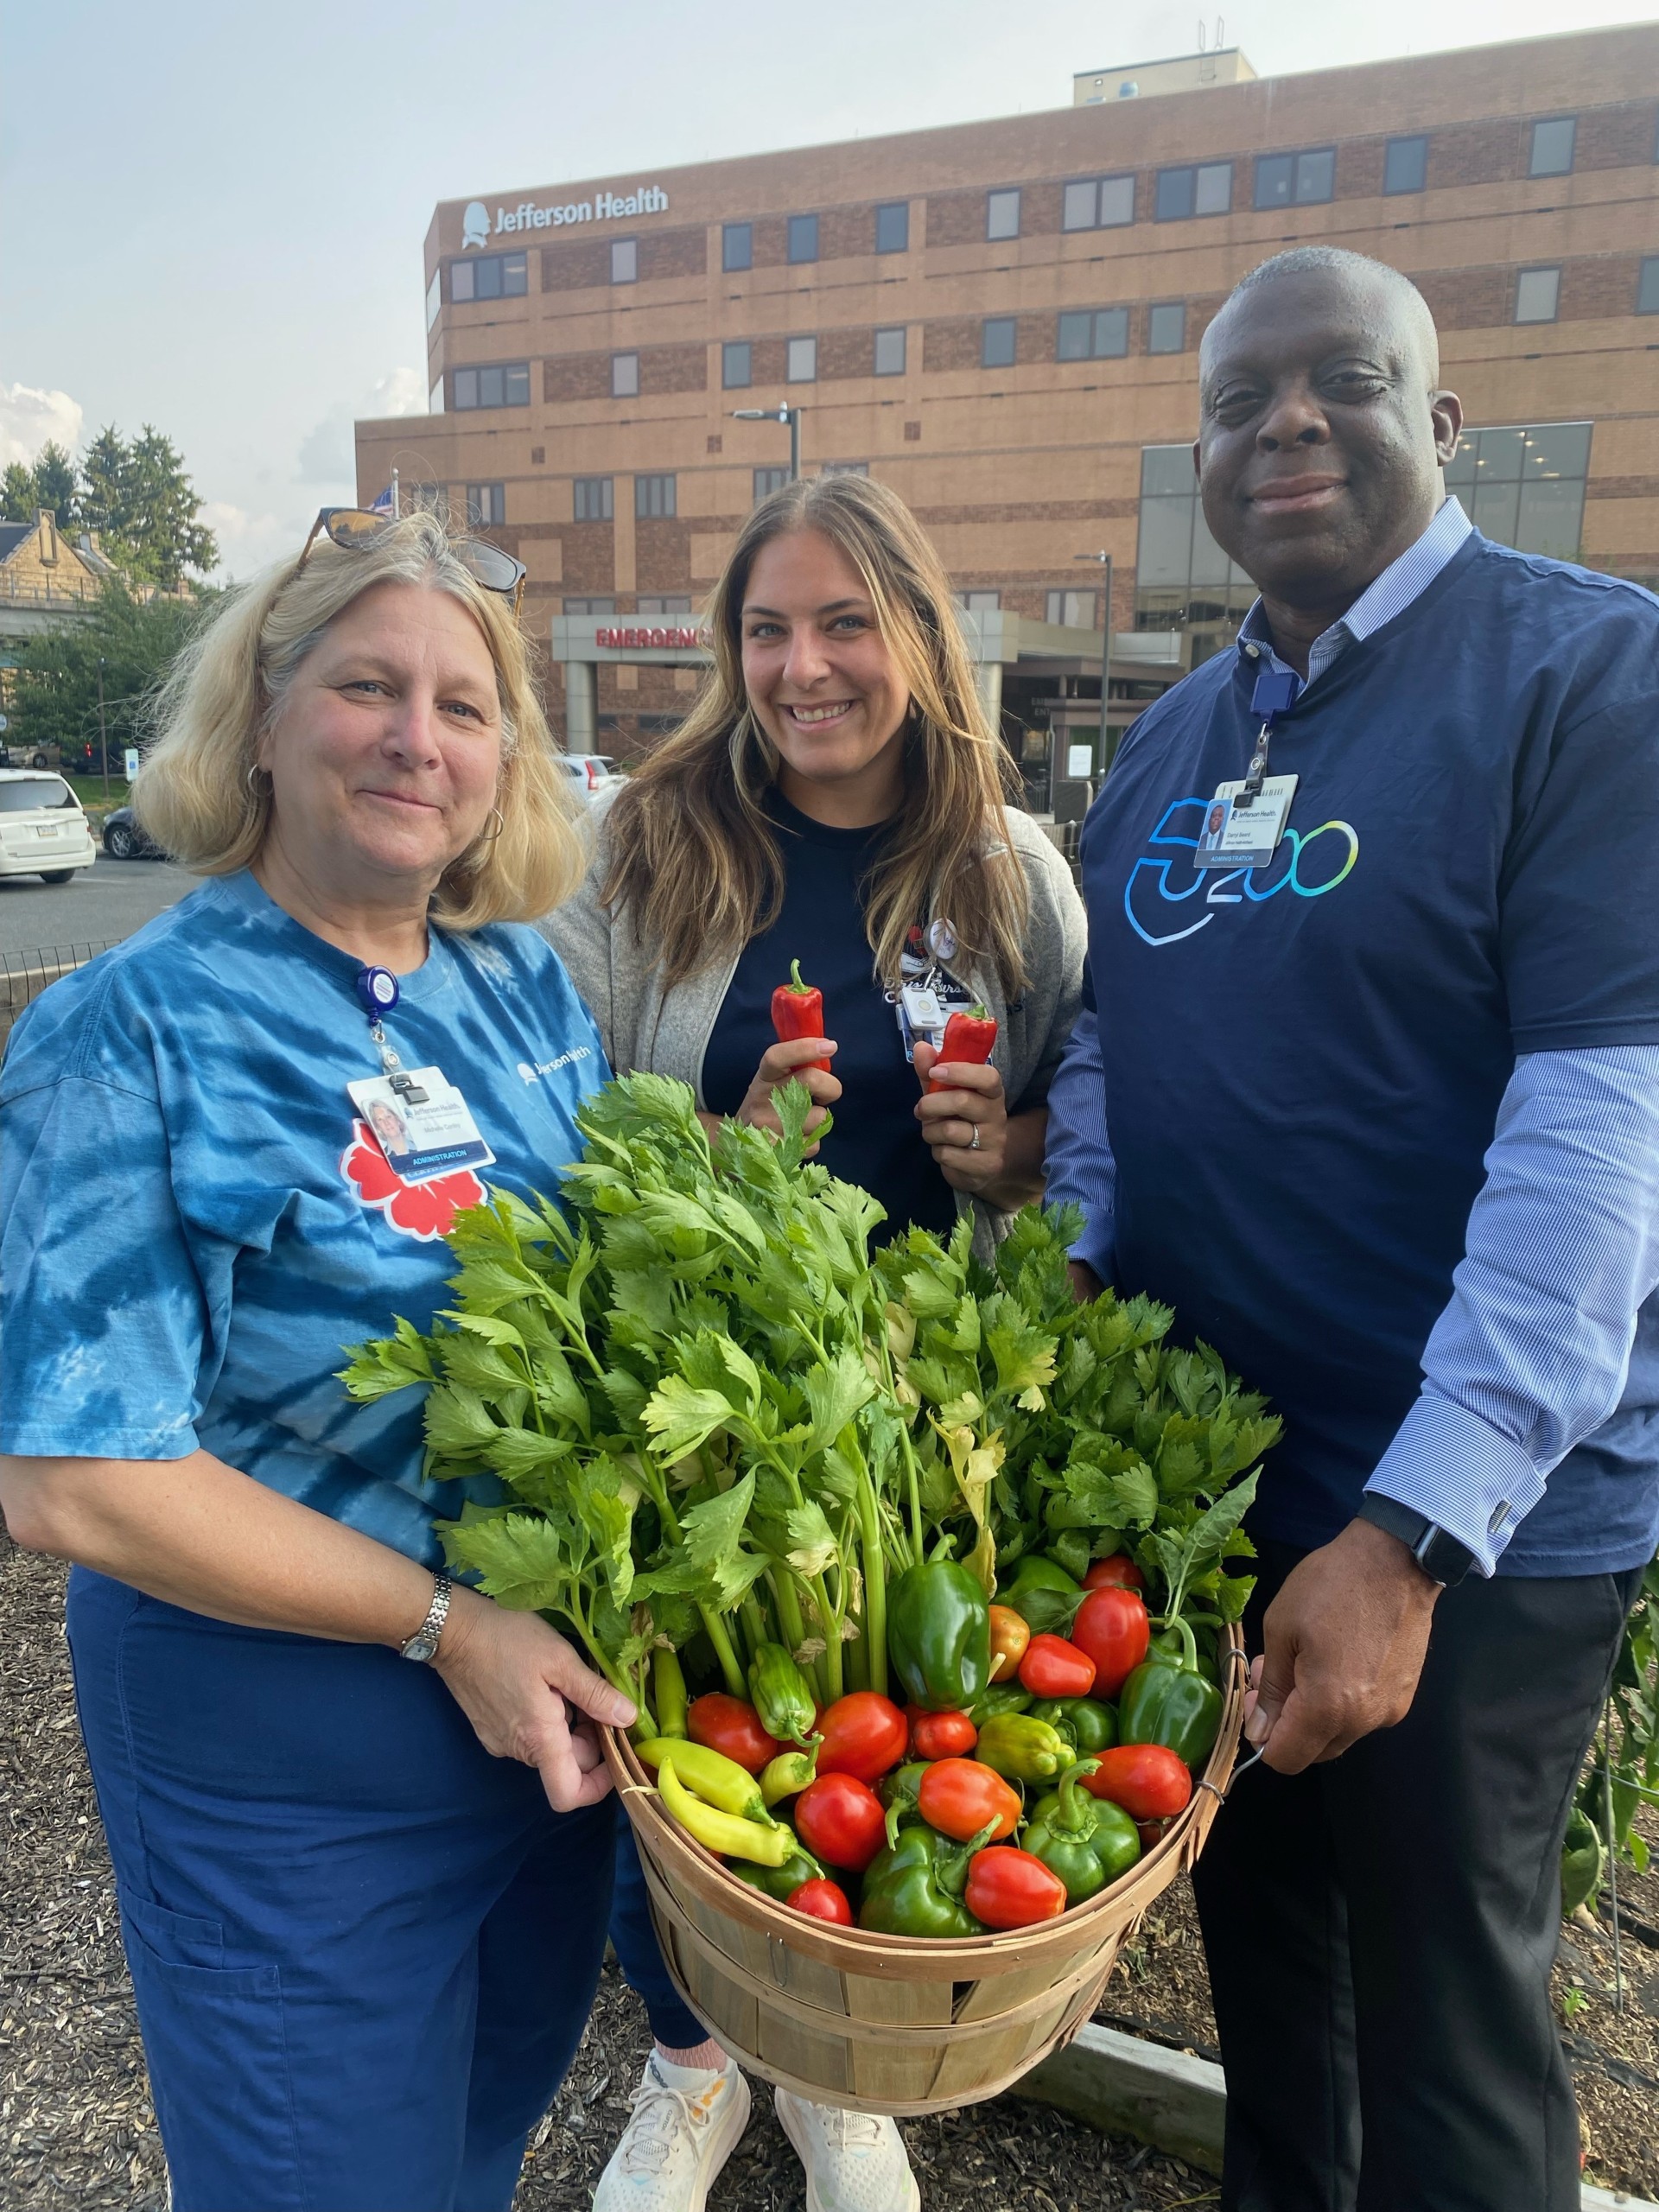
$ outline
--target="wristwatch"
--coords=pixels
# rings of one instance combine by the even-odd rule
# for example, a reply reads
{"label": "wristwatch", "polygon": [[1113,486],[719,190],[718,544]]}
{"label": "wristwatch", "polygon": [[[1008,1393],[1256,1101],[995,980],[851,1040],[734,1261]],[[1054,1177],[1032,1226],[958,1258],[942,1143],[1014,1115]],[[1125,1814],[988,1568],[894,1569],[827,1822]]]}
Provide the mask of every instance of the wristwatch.
{"label": "wristwatch", "polygon": [[1384,1495],[1366,1492],[1357,1516],[1405,1543],[1421,1569],[1433,1581],[1446,1588],[1462,1582],[1475,1563],[1475,1554],[1459,1540],[1421,1513]]}
{"label": "wristwatch", "polygon": [[440,1571],[435,1574],[434,1592],[426,1617],[413,1636],[400,1646],[400,1653],[404,1658],[418,1662],[429,1662],[435,1653],[449,1608],[453,1585],[451,1578],[447,1573]]}

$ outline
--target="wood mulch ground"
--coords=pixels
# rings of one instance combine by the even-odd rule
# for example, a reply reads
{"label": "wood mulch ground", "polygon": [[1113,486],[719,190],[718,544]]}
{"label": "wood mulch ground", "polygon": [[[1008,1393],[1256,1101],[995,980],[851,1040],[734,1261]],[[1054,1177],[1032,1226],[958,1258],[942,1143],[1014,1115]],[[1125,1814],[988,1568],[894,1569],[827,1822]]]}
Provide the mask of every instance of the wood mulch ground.
{"label": "wood mulch ground", "polygon": [[[0,1803],[4,1805],[3,1882],[0,1882],[0,2208],[16,2212],[162,2212],[164,2171],[115,1916],[110,1870],[74,1718],[62,1628],[62,1571],[16,1551],[0,1530]],[[1052,2111],[1009,2098],[903,2126],[929,2212],[1171,2212],[1217,2202],[1211,2180],[1133,2143],[1103,2137]],[[1606,1916],[1566,1929],[1554,1982],[1583,2114],[1589,2174],[1608,2185],[1659,2201],[1659,1872],[1623,1887],[1621,2010],[1615,2005],[1613,1948]],[[650,2040],[641,2006],[608,1968],[586,2037],[559,2099],[534,2139],[514,2212],[581,2212],[620,2128]],[[1109,1986],[1099,2018],[1149,2039],[1215,2059],[1215,2028],[1189,1891],[1182,1884],[1159,1902]],[[754,2122],[712,2194],[710,2212],[801,2212],[801,2170],[760,2093]]]}

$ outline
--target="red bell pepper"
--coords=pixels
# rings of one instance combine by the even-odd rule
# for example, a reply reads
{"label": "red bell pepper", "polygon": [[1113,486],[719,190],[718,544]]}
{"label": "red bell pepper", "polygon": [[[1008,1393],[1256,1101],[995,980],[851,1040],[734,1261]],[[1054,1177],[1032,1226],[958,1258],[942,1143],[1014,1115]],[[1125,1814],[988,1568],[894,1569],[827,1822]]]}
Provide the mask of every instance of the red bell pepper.
{"label": "red bell pepper", "polygon": [[1014,1834],[1022,1811],[1020,1796],[1001,1776],[978,1760],[949,1757],[928,1765],[921,1777],[917,1794],[918,1808],[926,1824],[957,1841],[967,1842],[988,1827],[995,1841]]}
{"label": "red bell pepper", "polygon": [[839,1885],[826,1878],[809,1880],[794,1890],[785,1900],[787,1906],[809,1916],[838,1926],[851,1927],[855,1923],[849,1901]]}
{"label": "red bell pepper", "polygon": [[1075,1643],[1046,1631],[1033,1637],[1018,1669],[1018,1678],[1022,1688],[1041,1700],[1088,1696],[1095,1686],[1098,1669],[1096,1660]]}
{"label": "red bell pepper", "polygon": [[784,1747],[766,1731],[753,1704],[722,1692],[711,1692],[693,1699],[687,1710],[687,1732],[691,1741],[721,1752],[754,1776],[758,1775]]}
{"label": "red bell pepper", "polygon": [[[952,1011],[946,1021],[936,1066],[946,1064],[988,1065],[997,1037],[997,1022],[984,1006],[977,1004],[965,1010]],[[931,1092],[953,1087],[931,1073],[928,1086]]]}
{"label": "red bell pepper", "polygon": [[887,1842],[886,1810],[872,1789],[849,1774],[822,1775],[795,1801],[795,1828],[804,1846],[817,1858],[839,1869],[861,1873]]}
{"label": "red bell pepper", "polygon": [[978,1738],[976,1725],[966,1713],[957,1710],[931,1711],[912,1705],[906,1708],[910,1731],[910,1758],[916,1761],[933,1761],[953,1757],[964,1757],[972,1751]]}
{"label": "red bell pepper", "polygon": [[1096,1755],[1095,1770],[1084,1777],[1083,1786],[1094,1796],[1119,1804],[1137,1824],[1160,1822],[1184,1810],[1192,1794],[1192,1777],[1176,1752],[1158,1744],[1115,1746]]}
{"label": "red bell pepper", "polygon": [[[801,977],[799,960],[791,961],[791,982],[775,988],[772,995],[771,1014],[775,1033],[781,1042],[824,1035],[822,991],[805,985]],[[831,1065],[827,1058],[804,1063],[804,1067],[829,1071]]]}
{"label": "red bell pepper", "polygon": [[848,1774],[865,1783],[873,1783],[906,1758],[909,1732],[904,1713],[888,1698],[874,1691],[855,1691],[836,1700],[821,1713],[817,1725],[822,1739],[817,1752],[817,1771],[819,1775]]}
{"label": "red bell pepper", "polygon": [[1064,1914],[1068,1903],[1065,1886],[1061,1878],[1033,1854],[1014,1847],[1000,1846],[981,1849],[969,1863],[964,1899],[969,1911],[989,1928],[1006,1930],[1031,1925]]}
{"label": "red bell pepper", "polygon": [[1071,1641],[1096,1662],[1096,1675],[1092,1694],[1107,1700],[1116,1698],[1130,1674],[1145,1660],[1150,1644],[1150,1624],[1145,1603],[1136,1592],[1113,1585],[1090,1592],[1078,1608],[1071,1631]]}
{"label": "red bell pepper", "polygon": [[1144,1574],[1134,1560],[1124,1554],[1120,1554],[1093,1562],[1083,1578],[1084,1589],[1091,1590],[1116,1586],[1143,1592],[1146,1586]]}

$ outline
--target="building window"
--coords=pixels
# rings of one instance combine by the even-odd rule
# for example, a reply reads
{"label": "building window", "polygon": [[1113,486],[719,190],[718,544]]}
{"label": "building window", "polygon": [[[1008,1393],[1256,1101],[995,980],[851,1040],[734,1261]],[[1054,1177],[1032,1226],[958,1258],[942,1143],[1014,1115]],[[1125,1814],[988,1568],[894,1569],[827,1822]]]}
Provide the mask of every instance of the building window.
{"label": "building window", "polygon": [[633,238],[612,240],[610,251],[610,280],[613,284],[632,283],[638,280],[638,241]]}
{"label": "building window", "polygon": [[1128,345],[1128,308],[1120,307],[1093,311],[1070,311],[1058,315],[1056,358],[1061,361],[1126,356]]}
{"label": "building window", "polygon": [[823,476],[847,475],[868,477],[870,466],[867,461],[839,461],[823,462],[821,472]]}
{"label": "building window", "polygon": [[637,613],[662,615],[688,613],[692,610],[692,601],[689,595],[674,596],[643,596],[637,598],[636,607]]}
{"label": "building window", "polygon": [[1072,181],[1066,184],[1063,194],[1062,227],[1065,232],[1131,225],[1135,213],[1135,179],[1132,174]]}
{"label": "building window", "polygon": [[442,306],[442,269],[435,271],[426,293],[426,328],[429,332],[437,320]]}
{"label": "building window", "polygon": [[1156,175],[1155,217],[1159,221],[1227,213],[1231,208],[1231,162],[1221,162],[1161,169]]}
{"label": "building window", "polygon": [[429,415],[442,415],[444,410],[444,390],[443,378],[441,375],[429,388]]}
{"label": "building window", "polygon": [[516,254],[486,256],[475,259],[456,260],[450,264],[451,301],[463,302],[524,296],[527,291],[527,256],[521,252]]}
{"label": "building window", "polygon": [[903,327],[876,329],[874,334],[874,372],[877,376],[900,375],[906,372],[906,332]]}
{"label": "building window", "polygon": [[676,516],[676,477],[672,473],[634,476],[635,518],[668,518]]}
{"label": "building window", "polygon": [[1177,302],[1154,304],[1148,312],[1147,352],[1154,354],[1179,353],[1185,349],[1185,302]]}
{"label": "building window", "polygon": [[1000,607],[1000,591],[994,589],[965,590],[957,595],[959,604],[967,611],[976,614],[999,611]]}
{"label": "building window", "polygon": [[880,254],[907,251],[909,241],[909,205],[906,200],[880,204],[875,209],[875,251]]}
{"label": "building window", "polygon": [[819,228],[817,214],[791,215],[788,219],[787,258],[790,264],[816,263],[819,257]]}
{"label": "building window", "polygon": [[1535,123],[1532,131],[1529,175],[1533,177],[1562,175],[1572,172],[1573,165],[1576,118],[1564,118]]}
{"label": "building window", "polygon": [[613,615],[617,612],[613,597],[566,597],[563,602],[565,615]]}
{"label": "building window", "polygon": [[1444,471],[1446,488],[1458,496],[1483,534],[1523,551],[1573,562],[1580,556],[1583,509],[1592,426],[1586,422],[1549,425],[1496,428],[1463,433],[1453,461]]}
{"label": "building window", "polygon": [[466,510],[468,524],[476,527],[489,527],[505,524],[505,486],[499,483],[491,484],[470,484],[466,488]]}
{"label": "building window", "polygon": [[1018,188],[989,192],[987,196],[986,236],[988,241],[1015,239],[1020,233],[1020,194]]}
{"label": "building window", "polygon": [[1255,171],[1255,205],[1257,210],[1331,201],[1334,195],[1335,149],[1329,148],[1310,151],[1257,156]]}
{"label": "building window", "polygon": [[1084,592],[1065,589],[1051,589],[1046,595],[1046,620],[1052,624],[1092,630],[1096,625],[1096,594],[1093,592]]}
{"label": "building window", "polygon": [[456,411],[529,404],[529,365],[522,363],[458,368],[454,372],[453,403]]}
{"label": "building window", "polygon": [[727,341],[722,344],[722,386],[726,389],[748,388],[752,384],[752,346],[750,341]]}
{"label": "building window", "polygon": [[786,380],[790,382],[816,381],[817,374],[817,341],[816,337],[795,337],[787,340],[786,357]]}
{"label": "building window", "polygon": [[753,470],[753,499],[755,504],[780,489],[790,480],[788,467],[782,466],[756,467]]}
{"label": "building window", "polygon": [[1202,648],[1211,650],[1222,639],[1214,632],[1236,627],[1255,597],[1255,587],[1214,541],[1203,518],[1189,443],[1143,448],[1136,564],[1135,626],[1150,631],[1181,630],[1194,626],[1215,626]]}
{"label": "building window", "polygon": [[611,395],[615,397],[630,397],[638,396],[639,389],[639,357],[637,353],[614,353],[611,359]]}
{"label": "building window", "polygon": [[1016,360],[1017,324],[1014,317],[986,318],[982,327],[982,367],[998,368],[1013,365]]}
{"label": "building window", "polygon": [[1383,191],[1388,195],[1418,192],[1425,189],[1428,140],[1425,135],[1389,139],[1386,146]]}
{"label": "building window", "polygon": [[1645,257],[1641,265],[1638,283],[1636,311],[1638,315],[1659,315],[1659,255]]}
{"label": "building window", "polygon": [[749,221],[726,224],[722,227],[722,270],[729,272],[750,270],[753,261],[753,226]]}
{"label": "building window", "polygon": [[578,521],[611,521],[613,518],[613,480],[609,476],[598,477],[579,477],[574,480],[574,520]]}
{"label": "building window", "polygon": [[1517,276],[1514,321],[1518,324],[1552,322],[1557,318],[1560,271],[1559,266],[1522,270]]}

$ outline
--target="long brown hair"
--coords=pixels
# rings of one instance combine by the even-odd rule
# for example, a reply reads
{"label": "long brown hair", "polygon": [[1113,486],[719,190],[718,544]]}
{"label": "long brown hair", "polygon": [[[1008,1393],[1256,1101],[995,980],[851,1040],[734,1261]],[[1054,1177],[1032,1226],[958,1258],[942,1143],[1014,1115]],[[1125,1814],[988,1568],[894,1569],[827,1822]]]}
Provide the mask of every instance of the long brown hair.
{"label": "long brown hair", "polygon": [[940,558],[908,509],[892,490],[863,477],[841,473],[785,485],[758,505],[741,533],[712,596],[706,620],[715,664],[684,724],[633,772],[609,816],[611,862],[600,896],[614,912],[629,906],[641,940],[658,946],[666,982],[671,987],[735,952],[778,918],[785,876],[777,830],[763,803],[779,772],[779,754],[751,713],[742,676],[741,617],[749,575],[760,549],[781,535],[810,528],[828,537],[857,569],[913,702],[906,741],[904,804],[867,878],[864,915],[878,974],[895,984],[908,929],[929,913],[948,917],[964,955],[990,960],[1011,996],[1026,982],[1021,940],[1029,902],[1024,871],[1009,843],[1003,798],[1013,769],[980,700]]}

